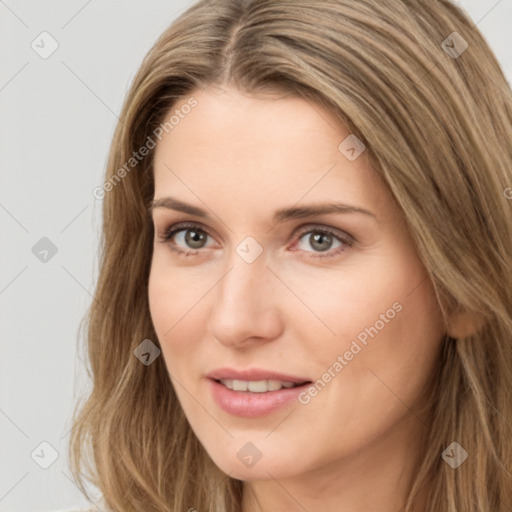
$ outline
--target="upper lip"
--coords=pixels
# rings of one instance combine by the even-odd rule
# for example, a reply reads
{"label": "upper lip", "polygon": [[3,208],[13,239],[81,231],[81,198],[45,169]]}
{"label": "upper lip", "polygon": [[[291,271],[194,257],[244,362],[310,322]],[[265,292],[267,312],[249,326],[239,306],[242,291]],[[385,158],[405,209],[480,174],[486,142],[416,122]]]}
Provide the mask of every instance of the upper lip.
{"label": "upper lip", "polygon": [[303,377],[294,376],[270,370],[254,368],[242,370],[231,368],[219,368],[210,372],[207,376],[208,378],[216,380],[226,379],[250,381],[273,380],[296,383],[312,382],[308,379]]}

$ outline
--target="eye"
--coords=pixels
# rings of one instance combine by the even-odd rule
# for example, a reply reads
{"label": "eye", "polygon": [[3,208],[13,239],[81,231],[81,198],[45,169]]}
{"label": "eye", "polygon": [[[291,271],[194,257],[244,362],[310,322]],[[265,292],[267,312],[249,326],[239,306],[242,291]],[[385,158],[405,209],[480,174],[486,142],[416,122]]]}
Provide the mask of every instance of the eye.
{"label": "eye", "polygon": [[[323,258],[335,256],[353,246],[356,241],[351,235],[324,227],[305,227],[293,238],[298,238],[299,250],[308,253],[314,252],[309,257]],[[206,247],[207,240],[210,236],[207,231],[195,223],[181,223],[169,226],[165,231],[161,241],[164,243],[169,243],[169,248],[180,256],[196,256],[200,250]],[[308,245],[313,248],[313,251],[308,251]]]}
{"label": "eye", "polygon": [[323,227],[317,227],[304,230],[299,233],[299,239],[298,243],[300,250],[308,252],[307,247],[312,247],[317,254],[312,255],[311,257],[332,257],[353,246],[355,242],[354,238],[346,234]]}
{"label": "eye", "polygon": [[191,256],[197,254],[197,250],[201,249],[205,246],[205,242],[210,235],[203,229],[194,223],[182,223],[168,227],[165,231],[162,242],[172,242],[169,244],[171,249],[180,255],[187,256]]}

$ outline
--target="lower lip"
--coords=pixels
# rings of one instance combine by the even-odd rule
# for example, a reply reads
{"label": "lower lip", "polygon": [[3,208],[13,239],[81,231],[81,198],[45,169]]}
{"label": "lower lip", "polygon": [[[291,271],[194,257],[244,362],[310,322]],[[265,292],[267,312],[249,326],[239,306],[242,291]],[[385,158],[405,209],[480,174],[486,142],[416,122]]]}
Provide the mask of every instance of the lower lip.
{"label": "lower lip", "polygon": [[215,401],[224,411],[232,415],[244,417],[257,417],[267,415],[296,400],[299,394],[312,384],[310,383],[292,388],[282,388],[279,390],[260,393],[245,391],[235,391],[212,379],[208,379],[210,383],[212,394]]}

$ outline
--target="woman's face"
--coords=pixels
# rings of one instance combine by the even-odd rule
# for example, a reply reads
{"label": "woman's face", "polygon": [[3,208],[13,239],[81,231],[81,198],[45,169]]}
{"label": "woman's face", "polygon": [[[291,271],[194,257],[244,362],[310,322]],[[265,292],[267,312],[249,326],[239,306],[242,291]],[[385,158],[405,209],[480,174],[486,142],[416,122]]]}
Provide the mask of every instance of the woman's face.
{"label": "woman's face", "polygon": [[[193,93],[171,109],[176,118],[157,146],[155,156],[154,250],[149,283],[150,311],[169,375],[190,425],[216,464],[229,476],[247,481],[291,477],[338,467],[358,454],[373,454],[368,461],[375,465],[407,450],[397,448],[423,428],[418,414],[445,330],[430,279],[415,250],[398,207],[369,164],[366,153],[327,109],[290,96],[258,98],[229,89]],[[163,240],[171,226],[177,230],[168,240]]]}

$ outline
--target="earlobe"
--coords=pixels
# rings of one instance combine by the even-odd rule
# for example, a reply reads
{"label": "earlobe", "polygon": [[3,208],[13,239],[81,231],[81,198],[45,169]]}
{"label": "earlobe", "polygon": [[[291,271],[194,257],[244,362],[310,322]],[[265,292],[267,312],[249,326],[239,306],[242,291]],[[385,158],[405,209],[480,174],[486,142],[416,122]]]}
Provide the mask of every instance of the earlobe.
{"label": "earlobe", "polygon": [[455,339],[467,337],[473,335],[485,325],[485,318],[481,313],[466,311],[462,311],[460,312],[455,312],[452,316],[448,324],[447,331],[448,336]]}

